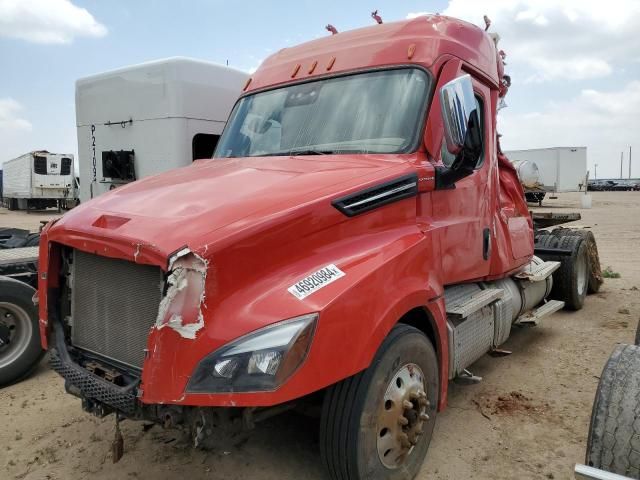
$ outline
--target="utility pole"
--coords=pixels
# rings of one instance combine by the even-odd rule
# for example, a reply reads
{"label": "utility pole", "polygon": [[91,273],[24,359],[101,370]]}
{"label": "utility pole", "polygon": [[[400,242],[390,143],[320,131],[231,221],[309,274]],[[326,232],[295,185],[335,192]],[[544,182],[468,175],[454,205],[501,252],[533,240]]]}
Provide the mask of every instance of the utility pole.
{"label": "utility pole", "polygon": [[631,179],[632,172],[631,169],[631,156],[632,148],[630,145],[629,150],[629,157],[628,161],[629,165],[629,179]]}
{"label": "utility pole", "polygon": [[594,179],[597,179],[597,168],[598,164],[596,164],[598,163],[594,164]]}
{"label": "utility pole", "polygon": [[620,177],[618,178],[622,179],[623,177],[623,158],[624,152],[621,152],[620,167]]}

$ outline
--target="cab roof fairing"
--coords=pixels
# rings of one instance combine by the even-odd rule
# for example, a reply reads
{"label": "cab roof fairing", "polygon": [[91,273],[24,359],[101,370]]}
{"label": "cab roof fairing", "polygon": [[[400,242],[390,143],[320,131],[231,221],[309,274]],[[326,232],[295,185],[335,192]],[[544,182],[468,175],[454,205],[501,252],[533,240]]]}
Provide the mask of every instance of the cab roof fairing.
{"label": "cab roof fairing", "polygon": [[[449,55],[464,59],[473,67],[481,71],[498,87],[499,81],[496,47],[491,37],[479,27],[461,20],[439,15],[428,15],[409,20],[381,24],[331,35],[278,51],[263,62],[245,87],[245,94],[293,81],[307,80],[329,74],[334,74],[385,66],[415,64],[431,67],[440,56]],[[415,45],[413,54],[409,56],[409,47]]]}

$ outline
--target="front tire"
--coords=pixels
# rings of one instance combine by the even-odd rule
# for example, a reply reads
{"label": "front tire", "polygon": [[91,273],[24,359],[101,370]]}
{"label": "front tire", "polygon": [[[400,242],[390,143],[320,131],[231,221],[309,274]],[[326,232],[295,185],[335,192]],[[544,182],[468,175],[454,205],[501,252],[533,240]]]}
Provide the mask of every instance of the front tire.
{"label": "front tire", "polygon": [[437,402],[439,397],[438,365],[434,347],[426,336],[416,328],[400,323],[393,328],[378,350],[371,365],[365,370],[328,388],[323,405],[320,434],[320,445],[322,458],[330,477],[337,480],[409,480],[415,477],[421,467],[429,446],[435,424]]}

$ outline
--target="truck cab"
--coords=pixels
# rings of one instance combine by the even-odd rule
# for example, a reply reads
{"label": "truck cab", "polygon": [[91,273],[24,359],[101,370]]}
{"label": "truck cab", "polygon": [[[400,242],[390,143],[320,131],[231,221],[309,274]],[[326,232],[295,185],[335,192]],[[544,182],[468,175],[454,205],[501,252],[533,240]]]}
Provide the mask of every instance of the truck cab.
{"label": "truck cab", "polygon": [[[437,413],[446,407],[448,380],[472,374],[466,368],[483,354],[506,341],[513,323],[532,322],[564,306],[562,299],[545,302],[553,287],[552,274],[562,262],[535,258],[533,225],[514,169],[498,148],[495,113],[503,87],[502,62],[493,39],[478,27],[456,19],[435,15],[345,32],[282,50],[267,59],[248,81],[232,111],[213,158],[122,186],[86,203],[43,229],[40,256],[40,323],[43,345],[50,350],[53,368],[64,377],[67,390],[81,398],[86,411],[186,427],[199,447],[216,438],[217,427],[228,422],[248,427],[260,419],[314,397],[322,402],[320,450],[331,478],[411,478],[418,472],[429,445]],[[575,278],[588,279],[588,262]],[[584,280],[575,305],[587,293]]]}

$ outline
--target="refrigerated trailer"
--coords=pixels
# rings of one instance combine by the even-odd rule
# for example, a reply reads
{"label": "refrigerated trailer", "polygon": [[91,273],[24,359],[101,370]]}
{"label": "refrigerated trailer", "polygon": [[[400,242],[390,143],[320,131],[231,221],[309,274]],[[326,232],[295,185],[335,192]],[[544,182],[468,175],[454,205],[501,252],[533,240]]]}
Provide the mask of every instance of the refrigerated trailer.
{"label": "refrigerated trailer", "polygon": [[171,169],[188,165],[195,159],[211,157],[231,109],[248,78],[247,74],[231,68],[204,61],[180,57],[174,57],[131,66],[79,79],[76,83],[76,111],[81,201],[85,201],[126,183]]}
{"label": "refrigerated trailer", "polygon": [[527,161],[536,164],[538,168],[540,186],[543,191],[556,193],[580,191],[586,188],[585,184],[587,171],[587,147],[553,147],[547,148],[505,151],[506,156],[513,162]]}
{"label": "refrigerated trailer", "polygon": [[27,153],[11,160],[5,161],[3,165],[2,188],[3,202],[5,206],[11,210],[26,210],[30,208],[45,208],[53,206],[63,206],[76,198],[76,190],[74,186],[74,156],[70,154],[59,154],[41,150]]}

